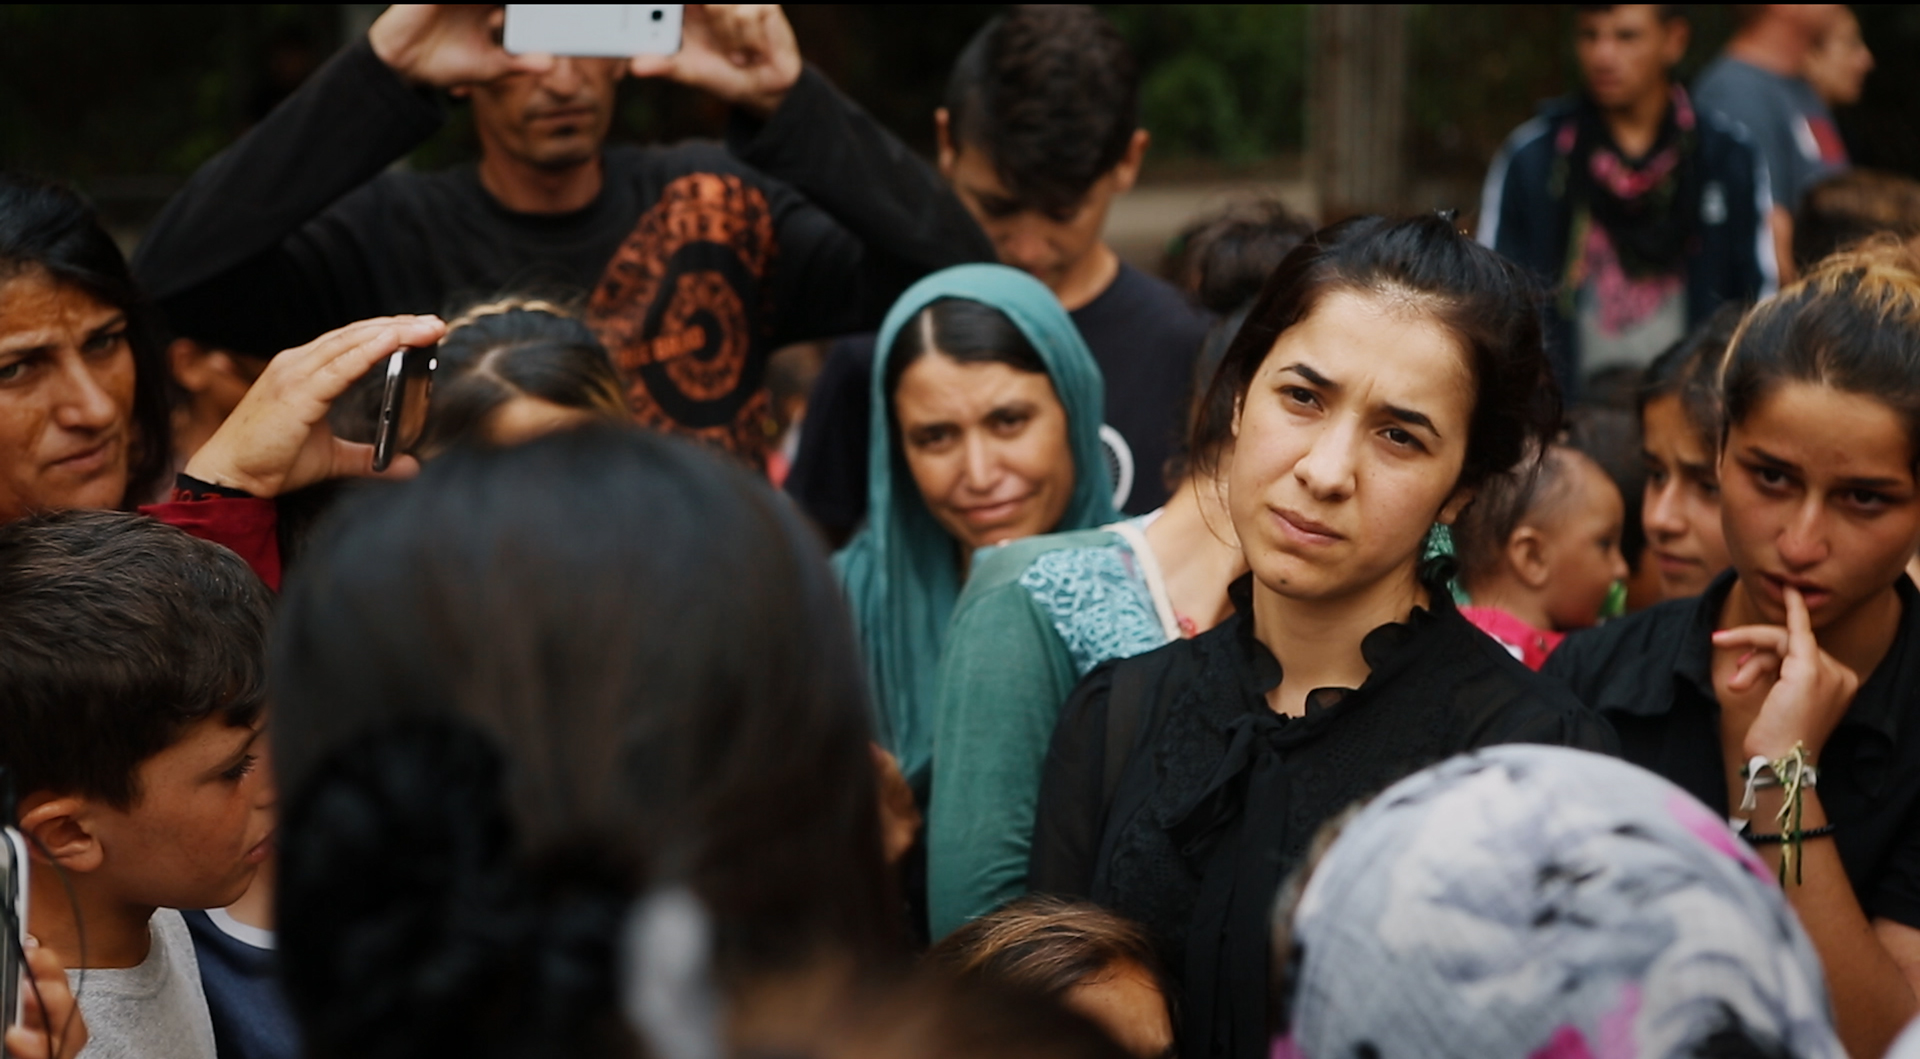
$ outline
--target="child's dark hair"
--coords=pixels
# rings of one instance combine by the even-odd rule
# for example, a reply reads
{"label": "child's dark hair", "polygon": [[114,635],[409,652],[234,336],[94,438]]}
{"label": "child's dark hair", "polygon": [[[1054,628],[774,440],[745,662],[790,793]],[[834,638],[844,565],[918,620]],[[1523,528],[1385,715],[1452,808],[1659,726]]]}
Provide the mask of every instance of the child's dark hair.
{"label": "child's dark hair", "polygon": [[[1398,220],[1376,217],[1352,218],[1320,230],[1285,258],[1264,287],[1210,384],[1238,403],[1284,331],[1307,317],[1325,296],[1339,291],[1378,294],[1434,319],[1463,346],[1476,391],[1459,485],[1473,487],[1516,466],[1530,447],[1551,436],[1559,423],[1560,399],[1543,346],[1540,286],[1520,268],[1457,230],[1451,220],[1433,214]],[[1192,445],[1197,470],[1210,471],[1203,445]]]}
{"label": "child's dark hair", "polygon": [[545,301],[514,299],[477,306],[450,321],[448,333],[440,344],[430,411],[422,449],[429,453],[480,435],[492,413],[518,395],[615,419],[627,416],[621,379],[606,351],[583,322],[561,308]]}
{"label": "child's dark hair", "polygon": [[141,515],[104,511],[69,511],[20,519],[0,528],[0,752],[18,793],[49,792],[87,796],[124,810],[138,801],[137,767],[175,742],[190,726],[215,715],[233,727],[254,725],[265,703],[265,657],[271,594],[245,562],[231,551]]}
{"label": "child's dark hair", "polygon": [[984,151],[1017,207],[1036,209],[1060,220],[1072,215],[1093,185],[1122,161],[1138,125],[1138,75],[1135,61],[1115,28],[1091,7],[1076,5],[1022,5],[988,22],[966,45],[952,68],[945,99],[955,149],[969,147]]}
{"label": "child's dark hair", "polygon": [[1731,302],[1720,307],[1702,323],[1649,364],[1636,395],[1636,413],[1644,426],[1645,409],[1655,400],[1676,395],[1687,422],[1696,432],[1703,447],[1710,455],[1717,447],[1720,417],[1719,370],[1727,348],[1748,307]]}
{"label": "child's dark hair", "polygon": [[1830,257],[1813,273],[1750,311],[1737,331],[1724,358],[1719,382],[1724,407],[1720,437],[1723,445],[1728,428],[1743,422],[1780,384],[1798,382],[1820,385],[1880,400],[1901,416],[1915,460],[1920,463],[1920,262],[1913,251],[1894,242],[1877,242]]}
{"label": "child's dark hair", "polygon": [[1585,458],[1576,450],[1558,444],[1546,447],[1536,459],[1526,460],[1517,472],[1489,478],[1454,525],[1452,534],[1461,585],[1470,592],[1498,573],[1505,560],[1507,544],[1528,516],[1560,502],[1568,489],[1576,461]]}
{"label": "child's dark hair", "polygon": [[1288,253],[1313,234],[1314,226],[1276,198],[1257,198],[1235,202],[1192,221],[1175,236],[1162,263],[1162,275],[1193,297],[1208,312],[1223,317],[1247,306],[1260,292],[1268,278]]}
{"label": "child's dark hair", "polygon": [[1147,974],[1167,993],[1160,959],[1143,927],[1093,904],[1047,895],[1029,895],[962,926],[928,952],[928,962],[955,975],[1014,985],[1058,998],[1080,985],[1099,981],[1119,964],[1132,963]]}

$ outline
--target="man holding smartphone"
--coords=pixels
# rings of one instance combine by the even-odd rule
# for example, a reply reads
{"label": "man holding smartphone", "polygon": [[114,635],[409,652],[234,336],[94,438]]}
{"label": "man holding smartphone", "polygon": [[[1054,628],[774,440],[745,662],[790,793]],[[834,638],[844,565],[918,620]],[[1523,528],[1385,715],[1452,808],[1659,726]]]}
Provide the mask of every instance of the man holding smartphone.
{"label": "man holding smartphone", "polygon": [[[635,418],[659,429],[689,434],[757,461],[764,452],[769,403],[762,379],[768,353],[786,343],[872,327],[898,293],[928,271],[994,256],[992,245],[935,172],[802,62],[791,28],[775,6],[686,5],[678,53],[622,59],[510,54],[500,45],[502,10],[484,5],[396,5],[246,136],[199,171],[156,221],[136,255],[135,270],[178,331],[213,346],[269,355],[357,318],[444,311],[459,302],[527,289],[586,298],[588,318],[626,375]],[[708,91],[734,106],[725,145],[607,146],[618,80],[626,75],[667,77]],[[437,130],[445,116],[439,90],[470,101],[482,157],[477,164],[435,173],[397,172],[393,165]]]}

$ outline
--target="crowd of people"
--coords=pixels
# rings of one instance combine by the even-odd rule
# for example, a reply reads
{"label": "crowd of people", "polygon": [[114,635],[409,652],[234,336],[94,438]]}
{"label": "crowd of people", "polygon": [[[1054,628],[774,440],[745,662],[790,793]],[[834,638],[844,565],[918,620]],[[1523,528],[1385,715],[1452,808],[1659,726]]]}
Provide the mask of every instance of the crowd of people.
{"label": "crowd of people", "polygon": [[[0,804],[13,831],[2,941],[22,975],[4,1046],[22,1059],[293,1059],[300,1056],[1331,1057],[1920,1057],[1920,803],[1920,416],[1920,182],[1852,168],[1828,107],[1850,104],[1874,62],[1845,6],[1740,6],[1733,39],[1691,87],[1673,75],[1691,43],[1682,9],[1582,4],[1572,14],[1581,87],[1518,129],[1491,162],[1475,234],[1452,212],[1307,220],[1272,200],[1234,202],[1183,229],[1158,276],[1120,260],[1101,232],[1147,156],[1138,70],[1118,32],[1092,7],[1013,7],[959,49],[925,162],[808,64],[777,6],[686,5],[680,51],[625,60],[507,53],[499,7],[396,5],[185,186],[126,258],[83,198],[56,179],[0,173]],[[616,82],[669,77],[731,107],[724,144],[609,145]],[[419,440],[377,462],[386,364],[421,348],[437,363]],[[450,96],[471,106],[480,160],[433,174],[391,165],[441,125]],[[801,340],[828,344],[801,416],[770,390],[773,352]]]}

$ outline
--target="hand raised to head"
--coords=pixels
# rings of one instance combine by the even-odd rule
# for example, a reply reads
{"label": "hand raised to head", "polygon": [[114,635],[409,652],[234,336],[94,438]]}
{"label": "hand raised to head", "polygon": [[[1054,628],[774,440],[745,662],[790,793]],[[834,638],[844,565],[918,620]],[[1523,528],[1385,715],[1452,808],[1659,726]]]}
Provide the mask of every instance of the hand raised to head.
{"label": "hand raised to head", "polygon": [[[184,467],[186,475],[217,485],[239,489],[259,497],[273,497],[331,477],[372,476],[373,446],[335,438],[326,419],[331,406],[351,385],[387,356],[402,348],[434,345],[445,335],[446,325],[435,316],[397,316],[355,322],[274,358],[226,421]],[[380,477],[409,477],[419,469],[413,458],[400,455]]]}
{"label": "hand raised to head", "polygon": [[500,44],[505,11],[498,5],[392,5],[375,21],[369,31],[369,41],[379,59],[409,82],[443,88],[485,81],[516,72],[540,73],[552,68],[554,57],[542,54],[511,55]]}
{"label": "hand raised to head", "polygon": [[662,77],[708,91],[723,100],[764,117],[773,114],[801,74],[802,61],[792,28],[778,5],[715,5],[687,4],[684,9],[681,50],[671,56],[637,56],[631,60],[630,72],[637,77]]}

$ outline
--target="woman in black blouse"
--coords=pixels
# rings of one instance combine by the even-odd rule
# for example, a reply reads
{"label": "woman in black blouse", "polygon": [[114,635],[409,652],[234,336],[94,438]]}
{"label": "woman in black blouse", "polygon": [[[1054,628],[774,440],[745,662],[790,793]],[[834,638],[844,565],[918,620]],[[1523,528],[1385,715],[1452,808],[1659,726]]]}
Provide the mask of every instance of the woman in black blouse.
{"label": "woman in black blouse", "polygon": [[1915,1010],[1920,984],[1920,715],[1920,595],[1904,572],[1920,538],[1920,259],[1897,246],[1838,257],[1750,313],[1721,364],[1720,480],[1723,530],[1733,566],[1697,598],[1674,600],[1568,640],[1545,666],[1616,727],[1626,759],[1665,775],[1711,807],[1743,819],[1762,856],[1780,863],[1779,788],[1757,790],[1754,808],[1744,810],[1742,769],[1754,756],[1777,760],[1801,743],[1819,772],[1803,803],[1801,863],[1785,877],[1786,892],[1823,959],[1842,1039],[1853,1056],[1879,1055]]}
{"label": "woman in black blouse", "polygon": [[1456,613],[1441,572],[1420,562],[1431,526],[1452,523],[1487,478],[1510,471],[1551,429],[1557,410],[1531,286],[1518,270],[1435,216],[1394,223],[1372,217],[1329,227],[1290,255],[1270,279],[1212,383],[1236,395],[1235,453],[1227,474],[1230,513],[1252,571],[1230,590],[1237,613],[1207,634],[1094,670],[1068,700],[1050,748],[1033,845],[1031,876],[1037,890],[1085,895],[1147,925],[1160,938],[1183,989],[1178,1032],[1183,1056],[1265,1055],[1269,988],[1266,922],[1275,891],[1322,822],[1348,805],[1429,763],[1481,745],[1529,740],[1611,750],[1611,732],[1561,689],[1532,673]]}

